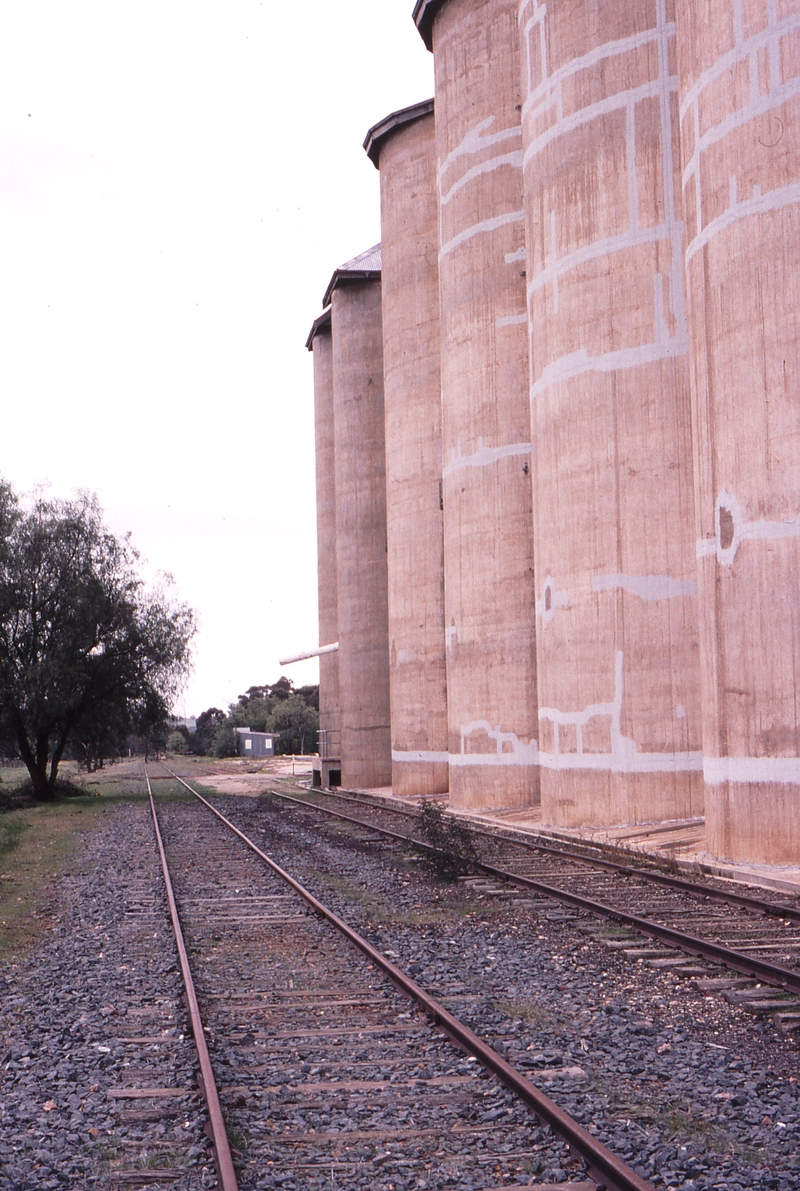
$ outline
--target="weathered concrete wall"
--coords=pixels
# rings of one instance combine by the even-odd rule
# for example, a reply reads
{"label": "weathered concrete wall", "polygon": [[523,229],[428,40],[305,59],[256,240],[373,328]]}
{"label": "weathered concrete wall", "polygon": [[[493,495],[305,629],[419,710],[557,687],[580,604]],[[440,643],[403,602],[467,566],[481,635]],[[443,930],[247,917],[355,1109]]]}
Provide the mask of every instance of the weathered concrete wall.
{"label": "weathered concrete wall", "polygon": [[[337,585],[333,375],[333,354],[331,330],[329,324],[318,328],[313,338],[315,419],[318,576],[319,643],[322,647],[338,640]],[[337,754],[340,743],[339,673],[338,653],[320,656],[320,727],[329,733],[329,745]]]}
{"label": "weathered concrete wall", "polygon": [[388,786],[391,782],[391,752],[389,718],[389,671],[386,544],[386,511],[381,296],[380,280],[338,284],[332,294],[337,572],[339,639],[339,693],[341,713],[342,784],[352,788]]}
{"label": "weathered concrete wall", "polygon": [[670,0],[625,5],[616,0],[582,0],[568,5],[526,0],[519,8],[524,99],[523,118],[535,526],[541,782],[544,820],[555,824],[580,825],[682,818],[702,813],[701,723],[688,346],[683,280],[683,228],[680,215],[678,114],[675,90],[675,32]]}
{"label": "weathered concrete wall", "polygon": [[714,854],[737,859],[797,863],[800,852],[800,625],[800,401],[800,155],[796,138],[800,113],[800,3],[796,0],[677,0],[677,18],[686,250],[694,389],[701,601],[707,847]]}
{"label": "weathered concrete wall", "polygon": [[395,129],[380,144],[383,336],[385,401],[389,630],[393,789],[400,795],[430,795],[448,790],[446,674],[444,623],[443,527],[439,487],[442,468],[440,347],[438,276],[438,216],[434,122],[432,114]]}
{"label": "weathered concrete wall", "polygon": [[527,395],[527,345],[525,305],[517,0],[448,0],[439,9],[432,25],[436,89],[436,136],[439,165],[445,576],[445,604],[451,803],[458,807],[532,804],[538,797],[531,521],[530,432]]}

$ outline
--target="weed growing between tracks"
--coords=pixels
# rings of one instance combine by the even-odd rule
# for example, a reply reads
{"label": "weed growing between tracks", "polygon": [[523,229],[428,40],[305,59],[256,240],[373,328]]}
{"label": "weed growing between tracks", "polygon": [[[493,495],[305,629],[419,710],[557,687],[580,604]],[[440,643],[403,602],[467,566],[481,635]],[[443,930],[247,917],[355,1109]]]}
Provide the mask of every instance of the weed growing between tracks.
{"label": "weed growing between tracks", "polygon": [[431,846],[418,845],[417,850],[430,864],[439,877],[447,881],[455,881],[458,876],[468,875],[479,860],[478,854],[469,828],[450,816],[445,816],[440,805],[423,800],[416,824],[417,833]]}

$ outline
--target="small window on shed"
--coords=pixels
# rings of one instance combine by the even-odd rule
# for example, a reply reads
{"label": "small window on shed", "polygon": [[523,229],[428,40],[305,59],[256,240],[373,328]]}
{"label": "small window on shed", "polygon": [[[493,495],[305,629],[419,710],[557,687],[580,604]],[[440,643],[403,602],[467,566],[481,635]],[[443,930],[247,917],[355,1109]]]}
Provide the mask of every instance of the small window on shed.
{"label": "small window on shed", "polygon": [[245,749],[247,750],[251,750],[252,748],[252,740],[250,739],[246,739],[245,742]]}

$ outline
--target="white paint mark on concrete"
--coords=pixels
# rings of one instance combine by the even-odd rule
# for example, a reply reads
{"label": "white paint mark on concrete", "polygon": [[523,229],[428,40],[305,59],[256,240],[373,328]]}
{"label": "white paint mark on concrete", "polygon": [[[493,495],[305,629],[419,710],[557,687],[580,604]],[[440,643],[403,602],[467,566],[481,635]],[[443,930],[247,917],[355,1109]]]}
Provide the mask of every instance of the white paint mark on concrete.
{"label": "white paint mark on concrete", "polygon": [[[461,727],[461,752],[457,754],[450,754],[450,765],[459,767],[474,766],[520,766],[535,767],[538,763],[538,743],[534,738],[527,745],[512,733],[504,732],[498,727],[492,727],[488,721],[477,720]],[[466,741],[475,733],[484,733],[497,744],[495,751],[484,753],[466,753]]]}
{"label": "white paint mark on concrete", "polygon": [[524,262],[526,259],[526,248],[523,246],[513,253],[509,253],[505,255],[505,261],[507,264],[511,264],[519,262]]}
{"label": "white paint mark on concrete", "polygon": [[455,195],[476,178],[503,168],[522,169],[522,149],[492,157],[470,168],[446,191],[440,191],[440,202],[442,206],[447,205]]}
{"label": "white paint mark on concrete", "polygon": [[528,321],[528,317],[527,313],[500,317],[495,320],[496,327],[502,327],[526,324]]}
{"label": "white paint mark on concrete", "polygon": [[398,763],[412,763],[447,764],[450,756],[447,752],[423,750],[398,750],[392,749],[392,761]]}
{"label": "white paint mark on concrete", "polygon": [[510,140],[521,139],[521,125],[515,125],[484,136],[487,131],[494,124],[495,116],[493,115],[480,122],[468,132],[456,148],[452,150],[440,165],[438,176],[440,187],[445,173],[455,161],[464,156],[472,156],[482,152],[496,145]]}
{"label": "white paint mark on concrete", "polygon": [[738,221],[753,215],[759,215],[800,203],[800,184],[794,183],[762,194],[759,187],[754,187],[752,198],[736,202],[732,193],[729,208],[707,224],[695,237],[686,249],[686,263],[715,237]]}
{"label": "white paint mark on concrete", "polygon": [[569,600],[567,591],[558,591],[552,577],[548,574],[545,580],[541,599],[536,601],[536,611],[547,622],[552,621],[558,608],[565,608],[569,606]]}
{"label": "white paint mark on concrete", "polygon": [[520,443],[491,448],[484,446],[484,438],[478,437],[478,450],[471,455],[464,456],[460,454],[460,443],[458,455],[455,450],[451,450],[451,460],[445,468],[442,476],[446,477],[454,472],[469,467],[482,467],[494,464],[500,460],[508,457],[530,455],[531,449],[531,443]]}
{"label": "white paint mark on concrete", "polygon": [[[697,225],[695,235],[687,250],[687,262],[717,235],[740,219],[800,202],[800,187],[795,185],[778,188],[765,196],[756,187],[750,200],[739,201],[735,179],[731,179],[729,208],[703,227],[701,165],[703,153],[734,131],[771,112],[800,95],[800,74],[782,82],[780,67],[783,41],[800,29],[800,13],[795,12],[779,21],[776,5],[768,0],[766,25],[749,37],[744,36],[741,8],[734,5],[735,44],[698,77],[683,99],[680,109],[681,121],[692,120],[694,128],[694,149],[683,173],[683,186],[694,183],[697,211]],[[703,93],[718,80],[744,63],[749,73],[749,86],[745,89],[734,88],[732,95],[746,95],[744,102],[715,125],[701,132],[699,108]],[[760,79],[759,58],[766,47],[768,62],[768,79]],[[781,127],[777,116],[771,126]],[[793,61],[787,53],[786,62]]]}
{"label": "white paint mark on concrete", "polygon": [[[624,773],[686,772],[703,770],[702,752],[658,753],[641,753],[633,740],[624,736],[621,731],[621,714],[623,690],[623,651],[617,651],[615,661],[614,698],[612,702],[592,704],[578,712],[565,712],[552,708],[539,708],[539,718],[551,721],[554,725],[554,751],[550,753],[539,752],[540,766],[554,770],[597,770]],[[595,717],[609,718],[611,751],[607,753],[585,753],[583,749],[583,728]],[[575,726],[577,741],[576,752],[562,753],[560,746],[560,729],[564,726]]]}
{"label": "white paint mark on concrete", "polygon": [[442,246],[439,253],[439,260],[442,260],[459,246],[478,235],[491,233],[508,224],[524,223],[524,211],[520,210],[507,213],[481,221],[463,230]]}
{"label": "white paint mark on concrete", "polygon": [[543,370],[541,376],[531,387],[531,401],[535,400],[540,393],[557,384],[588,372],[610,373],[636,367],[668,358],[684,355],[688,350],[688,336],[681,335],[662,344],[654,343],[619,350],[592,357],[583,349],[554,361]]}
{"label": "white paint mark on concrete", "polygon": [[763,783],[800,784],[800,757],[741,757],[705,757],[703,766],[704,778],[708,785],[719,785],[727,782],[738,783]]}
{"label": "white paint mark on concrete", "polygon": [[[612,41],[596,47],[585,55],[574,59],[549,75],[546,74],[541,84],[530,92],[523,106],[523,120],[534,108],[543,109],[549,105],[555,93],[562,90],[564,82],[576,74],[591,68],[600,62],[616,56],[627,54],[636,49],[656,41],[659,33],[658,29],[653,28],[623,39]],[[624,102],[602,110],[612,110],[626,105],[626,98],[634,93],[632,90],[620,93]],[[538,11],[531,24],[539,23],[546,14],[546,8],[542,7]],[[675,24],[669,24],[666,30],[670,36],[675,36]],[[593,110],[601,105],[592,105]]]}
{"label": "white paint mark on concrete", "polygon": [[681,720],[685,718],[687,713],[685,708],[682,704],[678,704],[675,710],[675,714],[677,719]]}
{"label": "white paint mark on concrete", "polygon": [[608,590],[622,589],[631,593],[646,601],[656,601],[684,597],[695,597],[698,593],[698,586],[696,580],[677,580],[668,576],[656,575],[635,576],[620,574],[612,574],[603,576],[595,576],[592,583],[593,592],[600,592]]}
{"label": "white paint mark on concrete", "polygon": [[446,627],[445,637],[446,635],[446,647],[449,652],[452,648],[453,644],[457,642],[457,627],[453,625]]}
{"label": "white paint mark on concrete", "polygon": [[745,520],[738,500],[734,494],[727,490],[721,490],[715,504],[715,534],[713,538],[699,539],[696,544],[696,554],[698,558],[715,556],[720,565],[731,566],[742,540],[773,540],[800,537],[800,515],[790,521]]}
{"label": "white paint mark on concrete", "polygon": [[555,245],[555,212],[551,212],[551,263],[532,278],[528,286],[529,297],[543,287],[588,262],[617,252],[647,244],[669,239],[672,233],[667,225],[659,225],[634,231],[628,231],[585,245],[564,257],[558,258]]}

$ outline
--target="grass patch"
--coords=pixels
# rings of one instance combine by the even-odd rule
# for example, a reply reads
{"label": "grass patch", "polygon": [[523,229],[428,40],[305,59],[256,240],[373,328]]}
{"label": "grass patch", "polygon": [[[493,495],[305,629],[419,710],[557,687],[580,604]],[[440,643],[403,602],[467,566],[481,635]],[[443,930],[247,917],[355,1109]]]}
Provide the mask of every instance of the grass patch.
{"label": "grass patch", "polygon": [[[64,776],[79,793],[52,802],[27,804],[0,815],[0,965],[22,958],[34,947],[60,908],[52,904],[52,882],[79,851],[87,835],[91,833],[108,810],[122,803],[146,803],[147,791],[141,764],[118,765],[91,775],[79,774],[77,765],[64,765]],[[194,800],[174,779],[152,783],[156,803]],[[1,789],[22,787],[28,775],[24,770],[2,771]],[[16,781],[5,781],[12,773]]]}
{"label": "grass patch", "polygon": [[383,903],[378,901],[361,886],[353,883],[342,877],[315,869],[313,874],[322,884],[364,908],[369,916],[378,920],[388,921],[388,909]]}
{"label": "grass patch", "polygon": [[33,947],[49,923],[52,915],[47,906],[51,882],[80,847],[106,807],[97,800],[85,796],[50,804],[39,804],[8,812],[0,818],[0,964],[19,958]]}
{"label": "grass patch", "polygon": [[524,1020],[537,1026],[559,1027],[562,1023],[560,1017],[532,1002],[524,1001],[493,1001],[493,1008],[509,1017]]}

